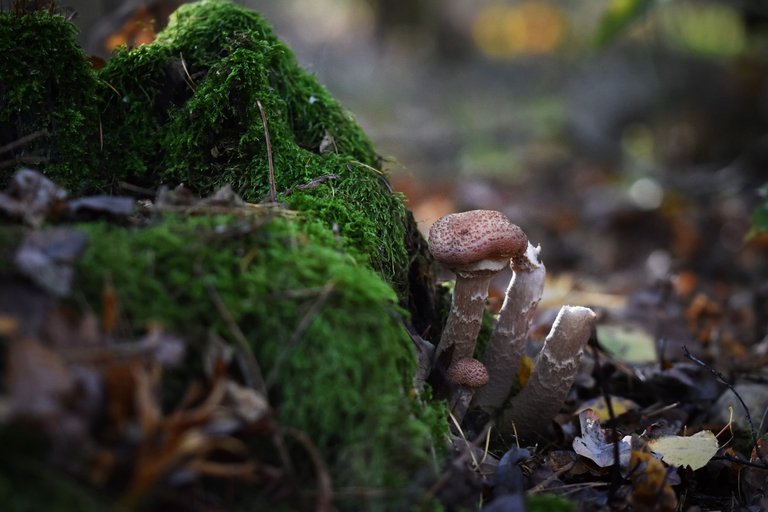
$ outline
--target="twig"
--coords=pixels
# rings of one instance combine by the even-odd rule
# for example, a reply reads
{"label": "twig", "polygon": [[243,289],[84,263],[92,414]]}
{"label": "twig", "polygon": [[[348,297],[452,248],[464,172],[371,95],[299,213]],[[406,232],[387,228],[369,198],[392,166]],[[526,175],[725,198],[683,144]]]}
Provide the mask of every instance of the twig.
{"label": "twig", "polygon": [[270,138],[265,112],[262,103],[257,98],[256,102],[260,112],[265,136],[265,141],[268,161],[269,177],[269,186],[270,190],[269,195],[270,202],[275,203],[277,199],[277,195],[275,179],[274,168]]}
{"label": "twig", "polygon": [[722,383],[728,387],[734,394],[739,401],[745,413],[746,418],[749,424],[751,437],[753,442],[753,446],[757,446],[757,433],[749,410],[742,398],[731,383],[727,381],[725,377],[716,369],[692,355],[685,345],[682,347],[686,357],[690,360],[708,370]]}
{"label": "twig", "polygon": [[19,147],[23,146],[32,141],[40,137],[47,136],[48,134],[47,130],[40,130],[24,136],[1,147],[0,148],[0,154],[6,153],[11,151]]}
{"label": "twig", "polygon": [[302,318],[282,351],[278,354],[266,379],[265,386],[267,390],[273,385],[279,373],[280,368],[285,358],[296,346],[307,329],[327,300],[335,287],[335,281],[329,281],[321,290],[319,295],[315,301]]}
{"label": "twig", "polygon": [[218,312],[230,330],[241,351],[247,369],[244,376],[249,386],[255,389],[266,397],[267,393],[262,371],[243,332],[237,324],[218,293],[215,287],[207,282],[205,286],[212,301]]}
{"label": "twig", "polygon": [[[609,489],[609,503],[613,501],[615,494],[621,483],[622,479],[620,465],[620,455],[619,438],[616,434],[615,429],[615,422],[616,418],[611,398],[606,381],[603,376],[602,371],[597,343],[590,343],[595,363],[595,369],[594,373],[598,386],[600,389],[608,410],[610,422],[614,429],[612,446],[613,456],[613,464],[611,467],[611,485]],[[594,330],[593,332],[593,339],[597,337]]]}
{"label": "twig", "polygon": [[[472,447],[478,445],[481,440],[487,436],[485,429],[491,428],[490,424],[486,425],[481,433],[474,441],[470,442],[464,436],[463,432],[451,414],[451,418],[454,422],[466,443],[466,449],[462,450],[457,456],[452,459],[449,466],[439,477],[434,483],[422,496],[420,500],[423,504],[429,502],[451,479],[455,474],[452,470],[456,468],[462,468],[465,462],[470,458],[477,464],[475,455]],[[479,468],[477,465],[474,469],[476,472]]]}
{"label": "twig", "polygon": [[19,156],[15,158],[7,159],[0,162],[0,169],[11,167],[15,165],[20,163],[34,165],[38,165],[42,163],[46,163],[49,161],[48,157],[33,155],[28,156]]}
{"label": "twig", "polygon": [[575,460],[565,465],[560,468],[551,475],[542,481],[538,484],[532,487],[528,491],[528,493],[533,494],[539,493],[544,490],[552,490],[550,489],[545,489],[547,485],[572,469],[575,464]]}
{"label": "twig", "polygon": [[150,197],[156,197],[157,193],[155,190],[150,189],[136,185],[123,181],[118,181],[118,187],[123,190],[126,190],[131,192],[141,194]]}
{"label": "twig", "polygon": [[184,58],[182,53],[180,51],[180,59],[183,69],[185,73],[185,81],[192,91],[196,90],[196,85],[189,72]]}
{"label": "twig", "polygon": [[713,456],[710,460],[722,460],[746,466],[760,469],[764,470],[768,469],[768,465],[764,462],[761,464],[745,460],[738,459],[728,455],[723,455],[719,456]]}
{"label": "twig", "polygon": [[109,89],[113,91],[118,98],[122,97],[121,96],[120,92],[111,84],[105,80],[100,78],[100,81],[106,85]]}
{"label": "twig", "polygon": [[327,174],[318,177],[304,184],[296,185],[293,189],[289,187],[284,193],[285,196],[292,194],[294,190],[303,190],[315,188],[321,184],[326,182],[332,180],[338,179],[338,175],[334,174]]}
{"label": "twig", "polygon": [[315,469],[318,491],[315,512],[329,512],[332,510],[333,492],[331,478],[327,468],[320,454],[315,445],[308,435],[304,432],[295,428],[285,427],[281,430],[296,440],[304,449],[307,453]]}

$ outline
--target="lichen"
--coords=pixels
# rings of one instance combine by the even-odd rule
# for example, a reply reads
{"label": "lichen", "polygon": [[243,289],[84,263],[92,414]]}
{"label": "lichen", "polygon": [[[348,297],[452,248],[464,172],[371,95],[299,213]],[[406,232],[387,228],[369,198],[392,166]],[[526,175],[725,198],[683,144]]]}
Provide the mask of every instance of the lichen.
{"label": "lichen", "polygon": [[446,425],[439,409],[419,402],[411,388],[416,356],[402,324],[394,292],[378,275],[342,251],[322,223],[275,218],[264,223],[224,216],[206,217],[168,217],[156,226],[132,231],[103,224],[83,224],[92,242],[81,263],[77,290],[94,302],[107,278],[117,290],[125,314],[137,329],[149,322],[160,322],[172,331],[181,333],[198,349],[212,333],[231,341],[232,332],[213,306],[209,288],[214,288],[251,344],[271,386],[269,395],[281,423],[307,431],[333,470],[334,485],[386,490],[382,498],[345,501],[352,509],[386,507],[412,502],[419,489],[412,476],[430,465],[430,444],[443,433]]}

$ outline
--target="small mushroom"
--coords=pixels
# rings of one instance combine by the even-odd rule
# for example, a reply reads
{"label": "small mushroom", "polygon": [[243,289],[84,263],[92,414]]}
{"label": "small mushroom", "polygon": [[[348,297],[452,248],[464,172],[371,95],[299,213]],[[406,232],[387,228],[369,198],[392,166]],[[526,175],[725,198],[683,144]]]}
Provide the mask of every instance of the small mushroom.
{"label": "small mushroom", "polygon": [[435,353],[435,360],[442,360],[442,355],[449,353],[446,368],[459,359],[472,357],[480,328],[490,281],[493,275],[508,266],[511,258],[522,256],[528,245],[527,235],[501,212],[489,210],[473,210],[467,212],[452,214],[442,217],[431,227],[428,240],[431,253],[435,259],[454,272],[457,276],[450,313]]}
{"label": "small mushroom", "polygon": [[457,422],[460,422],[468,409],[474,392],[487,384],[489,379],[489,375],[487,369],[479,360],[472,358],[461,358],[453,363],[449,368],[447,372],[447,377],[450,382],[458,387],[455,391],[450,402],[450,409]]}

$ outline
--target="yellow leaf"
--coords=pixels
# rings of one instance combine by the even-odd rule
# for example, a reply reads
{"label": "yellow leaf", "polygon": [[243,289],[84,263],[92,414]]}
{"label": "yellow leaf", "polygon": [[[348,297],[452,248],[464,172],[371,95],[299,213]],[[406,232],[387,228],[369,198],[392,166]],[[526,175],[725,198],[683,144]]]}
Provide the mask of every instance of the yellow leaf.
{"label": "yellow leaf", "polygon": [[652,440],[648,443],[651,450],[661,456],[667,464],[675,466],[690,466],[694,471],[706,465],[715,454],[719,447],[717,439],[711,431],[705,430],[688,437],[676,436],[667,436]]}
{"label": "yellow leaf", "polygon": [[[604,422],[610,419],[610,416],[605,398],[602,396],[583,402],[575,413],[578,414],[588,409],[592,409],[596,414],[600,421]],[[610,398],[613,409],[614,416],[617,417],[631,410],[639,409],[639,405],[631,400],[622,397],[612,396]]]}
{"label": "yellow leaf", "polygon": [[521,389],[526,386],[534,367],[534,363],[533,359],[527,356],[523,355],[521,359],[520,364],[518,370],[518,379]]}

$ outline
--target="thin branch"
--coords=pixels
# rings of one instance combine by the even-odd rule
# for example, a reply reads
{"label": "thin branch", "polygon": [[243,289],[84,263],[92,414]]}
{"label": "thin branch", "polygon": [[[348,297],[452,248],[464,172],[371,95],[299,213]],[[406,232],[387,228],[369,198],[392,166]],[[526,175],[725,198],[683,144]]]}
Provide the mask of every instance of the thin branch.
{"label": "thin branch", "polygon": [[185,74],[185,81],[192,91],[195,91],[196,85],[187,68],[185,60],[182,53],[180,51],[180,58],[181,64]]}
{"label": "thin branch", "polygon": [[602,370],[597,343],[590,343],[594,359],[595,365],[594,374],[599,388],[605,401],[608,410],[610,422],[614,429],[612,447],[614,464],[611,467],[611,473],[612,481],[609,490],[609,502],[612,502],[621,483],[622,479],[620,465],[620,440],[615,431],[616,419],[615,413],[611,397],[606,380],[603,375]]}
{"label": "thin branch", "polygon": [[303,190],[315,188],[325,182],[332,180],[339,179],[338,175],[334,174],[327,174],[318,177],[304,184],[299,184],[292,188],[288,188],[284,193],[285,196],[292,194],[294,190]]}
{"label": "thin branch", "polygon": [[745,413],[746,418],[749,424],[751,437],[753,442],[753,446],[757,446],[757,433],[749,410],[742,398],[731,383],[727,381],[723,374],[711,366],[692,355],[685,345],[683,348],[686,358],[708,370],[722,383],[730,389],[739,401]]}
{"label": "thin branch", "polygon": [[269,195],[270,202],[275,203],[277,200],[277,195],[274,170],[271,142],[265,113],[262,103],[257,98],[256,102],[258,106],[260,113],[264,131],[268,162],[269,176],[269,186],[270,190]]}
{"label": "thin branch", "polygon": [[280,368],[285,358],[298,344],[304,334],[329,297],[331,293],[335,288],[335,281],[329,281],[321,290],[319,295],[302,318],[282,351],[278,354],[266,379],[265,387],[268,389],[273,385],[279,373]]}
{"label": "thin branch", "polygon": [[21,163],[23,164],[38,165],[42,163],[46,163],[49,161],[48,157],[33,155],[28,156],[19,156],[15,158],[7,159],[0,162],[0,169],[11,167],[17,164]]}
{"label": "thin branch", "polygon": [[6,153],[11,151],[19,147],[23,146],[36,139],[40,137],[47,136],[48,134],[47,130],[40,130],[24,136],[1,147],[0,148],[0,154]]}
{"label": "thin branch", "polygon": [[763,464],[735,458],[729,455],[722,455],[720,456],[713,456],[710,460],[722,460],[737,464],[760,469],[764,470],[768,469],[768,465],[764,461]]}
{"label": "thin branch", "polygon": [[295,428],[285,427],[281,430],[297,441],[302,446],[309,456],[311,462],[315,469],[318,490],[316,503],[315,512],[330,512],[332,509],[333,493],[331,477],[327,468],[320,454],[312,440],[304,431]]}
{"label": "thin branch", "polygon": [[266,397],[267,393],[262,371],[244,334],[237,324],[218,293],[215,287],[210,283],[206,283],[206,288],[211,299],[218,312],[231,332],[240,349],[248,371],[244,373],[249,385]]}

